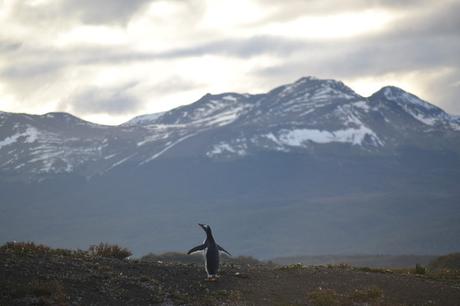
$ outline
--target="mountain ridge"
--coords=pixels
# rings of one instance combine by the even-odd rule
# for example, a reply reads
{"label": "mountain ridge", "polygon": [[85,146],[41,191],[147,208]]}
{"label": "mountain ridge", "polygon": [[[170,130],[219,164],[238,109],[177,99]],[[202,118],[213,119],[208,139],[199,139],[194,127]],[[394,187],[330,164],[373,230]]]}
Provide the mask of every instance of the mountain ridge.
{"label": "mountain ridge", "polygon": [[[67,113],[56,112],[38,115],[3,113],[0,122],[4,130],[10,116],[24,121],[18,132],[13,133],[19,122],[15,122],[9,135],[3,132],[0,149],[22,141],[25,149],[16,154],[23,155],[15,160],[3,158],[0,162],[0,169],[16,172],[19,168],[30,169],[29,173],[63,173],[77,171],[86,176],[106,172],[131,160],[136,160],[139,166],[148,163],[158,158],[175,146],[208,130],[226,130],[221,141],[217,141],[199,154],[212,158],[227,159],[241,157],[254,151],[269,150],[284,152],[306,149],[316,144],[344,143],[369,149],[384,148],[386,141],[392,143],[397,137],[387,136],[375,123],[382,125],[387,129],[407,127],[407,117],[401,122],[399,117],[405,116],[418,121],[407,128],[441,128],[450,132],[460,131],[460,120],[423,100],[394,86],[386,86],[367,98],[360,96],[342,82],[329,79],[323,80],[312,77],[303,77],[293,83],[280,86],[264,94],[250,95],[229,92],[215,95],[207,94],[195,102],[162,113],[141,115],[117,126],[100,125],[86,121]],[[384,103],[394,103],[394,109],[386,111]],[[42,156],[37,156],[37,147],[43,149]],[[36,163],[37,167],[28,167],[27,163]],[[67,131],[63,131],[62,126],[52,127],[56,124],[64,125]],[[390,120],[384,111],[396,118]],[[88,151],[88,146],[97,147]],[[236,130],[244,130],[243,135]],[[100,164],[94,168],[94,163]]]}

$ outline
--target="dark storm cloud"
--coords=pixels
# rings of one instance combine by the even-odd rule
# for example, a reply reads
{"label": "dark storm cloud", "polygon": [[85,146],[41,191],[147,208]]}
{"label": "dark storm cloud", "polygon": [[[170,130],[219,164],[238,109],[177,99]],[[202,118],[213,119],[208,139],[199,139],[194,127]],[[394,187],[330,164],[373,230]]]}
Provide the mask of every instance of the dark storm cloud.
{"label": "dark storm cloud", "polygon": [[129,93],[130,90],[138,84],[134,83],[131,83],[120,87],[114,88],[105,88],[93,87],[87,88],[68,101],[62,102],[60,108],[63,109],[68,110],[82,114],[105,114],[118,115],[127,113],[131,113],[141,108],[142,106],[142,102],[134,96]]}

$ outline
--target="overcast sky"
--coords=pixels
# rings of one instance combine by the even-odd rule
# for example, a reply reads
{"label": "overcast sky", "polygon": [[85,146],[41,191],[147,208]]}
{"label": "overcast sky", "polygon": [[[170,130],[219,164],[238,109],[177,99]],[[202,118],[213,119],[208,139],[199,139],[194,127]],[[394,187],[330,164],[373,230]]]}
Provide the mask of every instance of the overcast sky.
{"label": "overcast sky", "polygon": [[66,111],[91,121],[109,124],[118,124],[138,114],[158,112],[195,101],[206,93],[237,92],[260,93],[307,75],[342,80],[360,94],[367,96],[386,85],[398,86],[455,114],[460,114],[460,0],[283,0],[167,0],[0,0],[0,110],[43,114],[52,111]]}

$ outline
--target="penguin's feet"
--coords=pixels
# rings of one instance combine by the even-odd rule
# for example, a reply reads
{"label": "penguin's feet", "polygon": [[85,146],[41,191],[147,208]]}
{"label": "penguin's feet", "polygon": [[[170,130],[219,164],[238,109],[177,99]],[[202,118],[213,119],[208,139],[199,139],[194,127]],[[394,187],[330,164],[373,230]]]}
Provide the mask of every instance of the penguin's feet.
{"label": "penguin's feet", "polygon": [[207,279],[205,280],[209,282],[214,282],[218,280],[218,276],[216,275],[208,275]]}

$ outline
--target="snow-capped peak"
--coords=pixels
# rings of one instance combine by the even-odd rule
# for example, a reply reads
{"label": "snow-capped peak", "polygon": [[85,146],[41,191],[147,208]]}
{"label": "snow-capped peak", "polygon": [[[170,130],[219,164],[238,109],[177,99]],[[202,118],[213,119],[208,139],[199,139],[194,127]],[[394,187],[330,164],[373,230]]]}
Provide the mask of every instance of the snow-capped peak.
{"label": "snow-capped peak", "polygon": [[381,91],[386,99],[400,103],[402,102],[411,104],[415,106],[421,107],[427,110],[441,110],[433,105],[421,99],[416,96],[405,91],[400,88],[393,86],[387,86],[382,88],[379,92]]}
{"label": "snow-capped peak", "polygon": [[377,92],[373,94],[371,98],[383,98],[384,101],[390,101],[396,104],[403,111],[411,116],[416,120],[423,124],[431,127],[436,126],[447,128],[447,129],[460,130],[460,127],[456,118],[448,114],[438,107],[425,101],[414,95],[403,90],[403,89],[393,86],[385,86]]}
{"label": "snow-capped peak", "polygon": [[248,101],[252,95],[231,93],[224,93],[216,95],[207,94],[197,101],[191,104],[174,109],[168,112],[157,121],[157,123],[167,125],[176,124],[199,126],[203,127],[222,126],[230,123],[237,119],[249,106]]}
{"label": "snow-capped peak", "polygon": [[332,97],[350,99],[361,97],[342,82],[330,79],[320,79],[313,77],[303,77],[293,83],[282,86],[275,89],[271,92],[279,92],[280,97],[288,97],[295,96],[297,97],[301,95],[307,98],[312,99],[316,98],[320,99]]}

